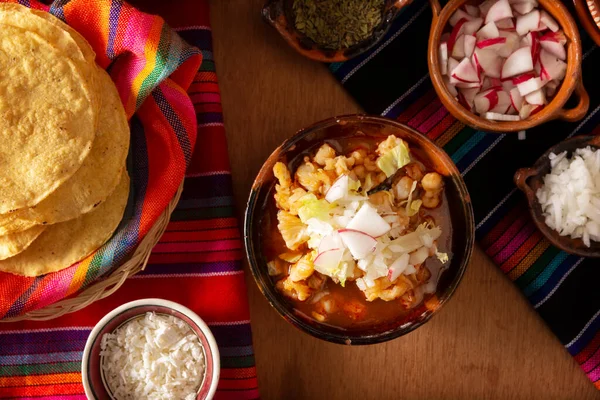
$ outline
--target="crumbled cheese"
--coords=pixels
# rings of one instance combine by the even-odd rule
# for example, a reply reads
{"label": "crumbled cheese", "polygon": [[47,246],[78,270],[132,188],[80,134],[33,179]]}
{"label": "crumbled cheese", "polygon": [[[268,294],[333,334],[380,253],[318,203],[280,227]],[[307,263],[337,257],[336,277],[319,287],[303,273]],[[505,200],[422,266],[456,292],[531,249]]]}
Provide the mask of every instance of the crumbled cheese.
{"label": "crumbled cheese", "polygon": [[115,400],[132,399],[141,399],[156,400],[161,399],[194,400],[205,373],[204,353],[199,339],[190,326],[180,319],[170,316],[146,313],[144,317],[134,319],[119,328],[113,333],[103,335],[101,342],[101,356],[103,356],[103,369],[106,381],[113,395]]}

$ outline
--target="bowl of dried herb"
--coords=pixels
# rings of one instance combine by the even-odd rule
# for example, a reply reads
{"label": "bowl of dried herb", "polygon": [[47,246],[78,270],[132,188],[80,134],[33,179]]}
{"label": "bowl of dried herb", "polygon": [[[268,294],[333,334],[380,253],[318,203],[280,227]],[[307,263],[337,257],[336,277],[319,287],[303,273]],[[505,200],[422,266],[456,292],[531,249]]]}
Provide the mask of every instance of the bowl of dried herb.
{"label": "bowl of dried herb", "polygon": [[412,0],[269,0],[262,10],[262,14],[265,20],[274,27],[291,46],[302,55],[312,59],[324,62],[338,62],[348,60],[368,50],[381,40],[389,28],[392,22],[402,7],[412,2]]}

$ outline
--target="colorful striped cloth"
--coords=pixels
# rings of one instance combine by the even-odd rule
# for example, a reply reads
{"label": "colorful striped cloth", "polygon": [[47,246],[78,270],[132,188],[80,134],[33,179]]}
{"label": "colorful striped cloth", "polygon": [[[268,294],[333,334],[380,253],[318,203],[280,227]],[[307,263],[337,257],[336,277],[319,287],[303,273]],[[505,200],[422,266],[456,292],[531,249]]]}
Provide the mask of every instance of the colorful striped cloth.
{"label": "colorful striped cloth", "polygon": [[[516,134],[501,135],[484,133],[466,126],[451,116],[438,99],[429,78],[427,64],[427,44],[432,15],[427,0],[416,0],[404,9],[385,38],[370,52],[350,61],[330,65],[330,69],[335,76],[367,112],[391,117],[409,125],[432,139],[446,150],[461,171],[472,196],[476,220],[476,233],[479,244],[506,275],[517,285],[595,385],[600,388],[600,270],[596,260],[569,255],[551,246],[536,229],[529,215],[524,197],[514,186],[512,178],[517,168],[530,166],[551,146],[567,137],[579,134],[600,134],[600,80],[595,69],[600,63],[600,52],[595,44],[582,32],[584,60],[583,65],[584,83],[591,96],[592,102],[589,113],[584,120],[574,123],[554,121],[527,132],[527,140],[519,141]],[[572,2],[565,0],[565,4],[572,9]]]}
{"label": "colorful striped cloth", "polygon": [[[245,283],[241,262],[243,253],[237,221],[233,208],[231,181],[218,84],[213,59],[210,27],[207,1],[179,0],[166,3],[159,0],[139,0],[137,5],[145,11],[160,14],[185,40],[201,49],[203,61],[187,91],[193,103],[198,131],[197,144],[187,171],[183,195],[166,232],[152,254],[149,265],[144,272],[128,280],[115,294],[78,312],[45,322],[0,323],[0,398],[85,400],[81,383],[80,364],[85,342],[93,325],[105,314],[117,306],[131,300],[150,297],[165,298],[188,306],[200,315],[209,325],[217,340],[221,357],[221,374],[216,399],[254,399],[259,397],[253,351]],[[119,1],[106,2],[107,7],[93,8],[94,2],[87,0],[90,12],[110,15],[110,21],[120,20],[119,10],[127,9]]]}

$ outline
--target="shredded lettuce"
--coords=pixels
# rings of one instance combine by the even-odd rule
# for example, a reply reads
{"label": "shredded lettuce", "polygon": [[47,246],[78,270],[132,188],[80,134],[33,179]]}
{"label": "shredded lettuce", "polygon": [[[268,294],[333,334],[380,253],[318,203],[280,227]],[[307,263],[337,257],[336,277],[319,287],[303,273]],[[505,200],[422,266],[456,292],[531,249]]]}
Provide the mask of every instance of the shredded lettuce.
{"label": "shredded lettuce", "polygon": [[436,251],[435,255],[442,264],[446,264],[449,260],[449,257],[447,253],[443,253],[438,251]]}
{"label": "shredded lettuce", "polygon": [[361,184],[359,180],[356,180],[349,178],[348,183],[348,187],[350,191],[353,191],[358,192],[361,186]]}
{"label": "shredded lettuce", "polygon": [[318,199],[315,195],[311,193],[304,196],[298,200],[302,205],[298,209],[298,215],[300,219],[305,224],[309,219],[314,218],[322,220],[326,220],[330,218],[330,213],[335,207],[335,205],[330,203],[323,199]]}
{"label": "shredded lettuce", "polygon": [[387,177],[391,176],[399,169],[410,163],[411,159],[410,158],[409,150],[403,140],[399,145],[395,147],[391,150],[380,156],[377,160],[377,164],[380,169],[385,173]]}
{"label": "shredded lettuce", "polygon": [[417,185],[417,181],[413,181],[413,182],[406,204],[406,212],[409,217],[417,214],[421,205],[423,201],[419,200],[412,201],[413,194],[416,189]]}

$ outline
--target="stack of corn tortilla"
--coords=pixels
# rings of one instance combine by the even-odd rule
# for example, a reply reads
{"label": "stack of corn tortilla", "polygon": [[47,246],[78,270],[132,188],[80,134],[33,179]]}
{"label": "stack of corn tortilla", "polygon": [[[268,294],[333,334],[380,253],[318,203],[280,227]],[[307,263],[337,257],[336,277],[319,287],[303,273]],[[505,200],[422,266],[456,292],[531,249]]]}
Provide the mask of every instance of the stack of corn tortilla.
{"label": "stack of corn tortilla", "polygon": [[95,63],[95,53],[85,39],[70,27],[50,14],[15,4],[0,4],[0,271],[26,276],[37,276],[66,268],[90,255],[110,238],[121,221],[129,194],[129,179],[126,168],[130,134],[127,118],[116,88],[108,74]]}

